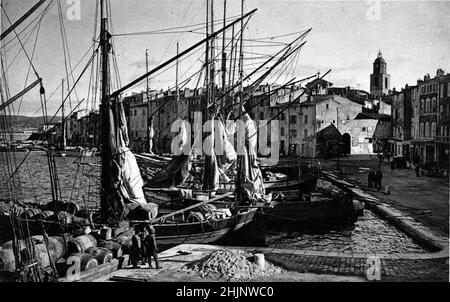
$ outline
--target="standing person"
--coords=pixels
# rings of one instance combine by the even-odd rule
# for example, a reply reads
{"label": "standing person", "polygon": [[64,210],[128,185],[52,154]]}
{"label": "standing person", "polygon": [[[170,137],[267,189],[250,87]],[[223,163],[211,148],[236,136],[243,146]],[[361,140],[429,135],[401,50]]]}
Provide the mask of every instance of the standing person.
{"label": "standing person", "polygon": [[394,170],[395,168],[395,163],[394,156],[392,155],[390,155],[389,159],[391,170]]}
{"label": "standing person", "polygon": [[144,228],[140,234],[141,246],[140,253],[143,266],[144,265],[148,262],[147,256],[146,246],[144,243],[146,238],[148,234],[148,232],[146,228]]}
{"label": "standing person", "polygon": [[139,228],[135,226],[134,234],[132,237],[131,242],[130,255],[130,259],[133,266],[133,268],[138,268],[137,264],[139,260],[141,253],[141,237],[140,239],[141,232]]}
{"label": "standing person", "polygon": [[381,169],[377,169],[377,171],[375,173],[375,187],[379,190],[381,189],[382,183],[382,174]]}
{"label": "standing person", "polygon": [[416,153],[413,158],[413,163],[415,167],[416,178],[417,177],[421,176],[420,175],[420,158],[418,154]]}
{"label": "standing person", "polygon": [[159,264],[158,257],[158,253],[157,255],[158,250],[156,241],[155,236],[155,230],[154,228],[151,224],[146,227],[148,234],[145,238],[145,239],[144,243],[146,247],[147,257],[149,265],[149,268],[152,268],[151,261],[151,257],[153,256],[155,262],[155,266],[157,270],[162,268]]}
{"label": "standing person", "polygon": [[375,177],[375,174],[373,170],[371,169],[368,175],[368,188],[373,188],[374,186],[374,182],[376,187]]}

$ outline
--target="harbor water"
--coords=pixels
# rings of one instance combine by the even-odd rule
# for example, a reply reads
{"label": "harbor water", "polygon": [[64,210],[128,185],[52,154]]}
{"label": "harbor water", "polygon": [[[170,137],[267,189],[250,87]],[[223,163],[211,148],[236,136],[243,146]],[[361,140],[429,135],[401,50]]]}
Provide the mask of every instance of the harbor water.
{"label": "harbor water", "polygon": [[[326,229],[304,229],[300,230],[291,226],[287,226],[280,231],[279,227],[276,231],[268,229],[266,239],[268,246],[279,248],[288,248],[335,252],[376,253],[427,253],[428,251],[414,242],[411,238],[371,212],[366,209],[363,215],[353,224],[342,226],[330,227]],[[82,207],[94,207],[99,205],[99,193],[100,157],[85,158],[65,157],[55,157],[59,180],[62,201],[72,201],[78,203]],[[18,176],[20,180],[15,189],[15,196],[22,196],[21,200],[28,202],[46,203],[52,200],[51,190],[47,158],[44,152],[33,151],[18,171]],[[8,198],[11,193],[11,186],[7,184],[9,176],[6,163],[6,153],[0,153],[0,189],[0,198]],[[18,164],[23,160],[27,152],[13,152],[14,159]]]}
{"label": "harbor water", "polygon": [[411,238],[388,222],[382,219],[369,210],[364,210],[363,215],[359,217],[357,221],[351,224],[318,229],[303,229],[300,231],[292,226],[286,226],[282,232],[278,227],[276,231],[267,230],[266,241],[269,247],[331,252],[376,253],[382,253],[386,254],[395,253],[429,253],[426,249],[412,240]]}
{"label": "harbor water", "polygon": [[[44,151],[33,151],[27,156],[28,152],[16,152],[10,153],[9,162],[14,162],[13,170],[20,165],[16,176],[13,180],[9,180],[11,174],[8,170],[7,159],[7,152],[0,152],[0,192],[0,198],[10,198],[12,194],[17,198],[26,202],[30,202],[44,204],[52,200],[52,194],[47,157]],[[61,198],[65,203],[70,201],[78,203],[82,206],[92,207],[99,204],[100,176],[100,157],[54,157],[58,174]],[[25,157],[27,157],[21,166],[20,164]]]}

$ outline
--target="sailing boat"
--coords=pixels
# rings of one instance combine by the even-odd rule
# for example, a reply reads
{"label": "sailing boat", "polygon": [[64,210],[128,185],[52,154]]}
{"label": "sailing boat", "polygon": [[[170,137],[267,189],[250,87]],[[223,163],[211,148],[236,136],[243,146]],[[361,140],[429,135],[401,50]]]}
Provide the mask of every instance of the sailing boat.
{"label": "sailing boat", "polygon": [[[229,192],[220,196],[210,197],[203,201],[158,217],[158,205],[146,202],[142,189],[143,182],[134,155],[128,147],[128,138],[125,115],[120,98],[121,92],[170,63],[174,58],[159,66],[142,77],[123,87],[114,93],[110,93],[109,57],[111,50],[110,36],[105,0],[100,0],[101,23],[100,36],[100,47],[102,59],[102,103],[100,109],[102,133],[101,168],[101,189],[100,208],[98,212],[84,212],[79,210],[78,205],[62,201],[58,193],[58,183],[56,169],[52,151],[48,149],[49,164],[53,197],[53,202],[43,205],[24,204],[15,198],[2,205],[0,213],[1,241],[9,241],[3,244],[0,253],[3,269],[15,271],[19,269],[28,272],[32,269],[35,274],[32,280],[42,280],[36,267],[49,268],[55,273],[55,262],[58,258],[67,256],[67,242],[72,242],[73,236],[82,235],[76,245],[83,252],[87,251],[86,246],[78,242],[87,239],[91,243],[99,240],[127,244],[132,230],[132,226],[153,223],[156,229],[157,239],[161,246],[185,242],[198,243],[211,243],[233,238],[240,233],[249,237],[255,237],[248,229],[257,219],[262,203],[254,197],[265,192],[261,181],[257,188],[249,185],[253,179],[243,173],[241,180],[248,185],[236,194]],[[195,211],[188,214],[193,219],[179,220],[178,214],[183,218],[189,211],[215,202],[225,209],[220,215],[214,215],[208,220],[197,220]],[[183,55],[253,14],[253,10],[184,51]],[[259,168],[249,167],[249,163],[255,163],[255,157],[241,157],[241,169],[248,172]],[[113,238],[103,237],[101,231],[106,225],[113,228]],[[0,104],[0,110],[6,109],[16,98],[12,98]],[[27,88],[25,92],[42,82],[38,80]],[[45,91],[41,85],[41,97],[45,97]],[[207,176],[207,187],[211,185],[211,178]],[[255,229],[260,232],[264,229],[258,224]],[[209,158],[213,163],[215,158]],[[213,169],[207,173],[214,173]]]}

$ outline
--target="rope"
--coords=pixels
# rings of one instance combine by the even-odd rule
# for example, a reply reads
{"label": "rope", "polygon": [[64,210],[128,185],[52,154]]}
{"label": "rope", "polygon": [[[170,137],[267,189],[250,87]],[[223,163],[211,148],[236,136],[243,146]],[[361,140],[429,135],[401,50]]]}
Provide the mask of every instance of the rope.
{"label": "rope", "polygon": [[[36,47],[38,38],[39,36],[40,28],[42,19],[41,19],[38,24],[37,32],[36,35],[34,45],[32,50],[31,59],[31,61],[34,57]],[[27,71],[27,75],[25,80],[24,89],[26,88],[29,75],[30,70],[30,66],[29,66]],[[19,115],[23,99],[24,96],[22,96],[19,103],[19,107],[17,111],[17,115]],[[16,119],[17,121],[17,118]]]}
{"label": "rope", "polygon": [[[32,67],[35,74],[37,78],[37,79],[41,79],[40,78],[28,54],[15,29],[13,29],[14,32],[17,38],[20,43],[21,47],[25,54],[29,62]],[[1,7],[10,25],[12,26],[12,23],[2,4],[2,6]]]}

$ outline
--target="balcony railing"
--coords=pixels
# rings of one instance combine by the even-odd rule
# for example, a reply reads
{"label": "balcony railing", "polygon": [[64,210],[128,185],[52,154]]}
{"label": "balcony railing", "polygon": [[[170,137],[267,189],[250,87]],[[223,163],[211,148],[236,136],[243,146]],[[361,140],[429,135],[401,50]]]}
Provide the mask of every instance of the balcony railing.
{"label": "balcony railing", "polygon": [[439,142],[450,142],[450,137],[448,136],[436,136],[436,141]]}

